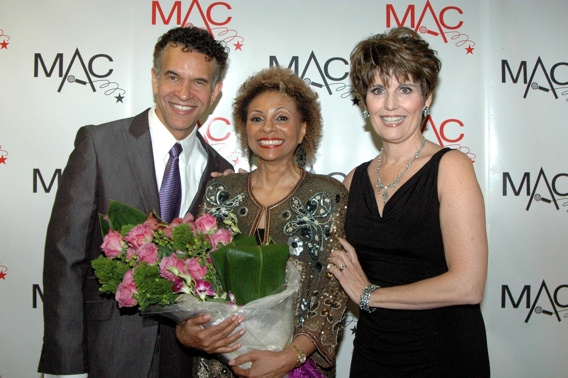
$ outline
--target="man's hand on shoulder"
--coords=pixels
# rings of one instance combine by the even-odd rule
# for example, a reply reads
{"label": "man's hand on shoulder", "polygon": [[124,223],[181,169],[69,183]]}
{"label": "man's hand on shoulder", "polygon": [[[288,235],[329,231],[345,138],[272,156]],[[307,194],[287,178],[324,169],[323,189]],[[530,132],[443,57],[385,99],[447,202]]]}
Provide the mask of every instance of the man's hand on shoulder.
{"label": "man's hand on shoulder", "polygon": [[[211,177],[215,178],[218,177],[230,175],[235,173],[234,170],[230,169],[228,169],[223,172],[213,172],[211,173]],[[249,172],[241,168],[239,169],[239,173],[246,173]]]}

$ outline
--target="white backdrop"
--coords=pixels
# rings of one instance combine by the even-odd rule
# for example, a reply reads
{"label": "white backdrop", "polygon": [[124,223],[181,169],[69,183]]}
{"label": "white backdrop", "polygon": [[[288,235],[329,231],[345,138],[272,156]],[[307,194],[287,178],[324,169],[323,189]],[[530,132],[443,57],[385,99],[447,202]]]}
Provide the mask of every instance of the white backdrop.
{"label": "white backdrop", "polygon": [[[525,1],[407,0],[377,1],[301,0],[147,0],[131,1],[93,0],[0,0],[0,316],[0,378],[39,377],[36,371],[43,333],[41,291],[43,243],[60,170],[64,169],[78,127],[135,115],[153,104],[150,73],[153,47],[158,37],[170,28],[188,22],[211,30],[216,39],[224,40],[230,49],[230,63],[221,98],[212,114],[202,121],[201,133],[238,168],[247,166],[236,145],[230,119],[231,101],[238,86],[248,75],[275,63],[295,69],[320,95],[325,123],[323,139],[314,171],[339,178],[363,161],[373,158],[380,148],[353,97],[347,75],[349,52],[359,40],[401,24],[417,29],[438,52],[444,66],[425,136],[442,145],[458,148],[471,157],[485,195],[490,248],[488,281],[482,308],[486,323],[493,377],[568,377],[568,291],[566,247],[568,240],[568,171],[566,156],[568,101],[568,3],[560,0]],[[356,318],[351,316],[338,357],[338,377],[347,377]]]}

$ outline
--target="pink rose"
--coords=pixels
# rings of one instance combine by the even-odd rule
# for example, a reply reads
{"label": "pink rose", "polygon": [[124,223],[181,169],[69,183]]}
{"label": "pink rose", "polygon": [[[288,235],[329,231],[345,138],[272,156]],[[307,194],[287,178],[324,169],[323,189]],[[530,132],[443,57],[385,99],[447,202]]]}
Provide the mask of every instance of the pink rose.
{"label": "pink rose", "polygon": [[131,247],[130,246],[127,250],[127,252],[126,256],[128,260],[132,260],[136,255],[137,250],[135,248]]}
{"label": "pink rose", "polygon": [[167,268],[172,268],[177,270],[178,274],[181,273],[187,273],[186,267],[183,260],[178,259],[175,255],[171,255],[171,256],[163,258],[160,262],[159,266],[160,270],[160,276],[169,280],[175,283],[177,279],[177,275],[173,273]]}
{"label": "pink rose", "polygon": [[149,264],[157,263],[158,259],[158,249],[156,245],[152,243],[148,243],[141,246],[138,250],[136,254],[137,254],[140,262],[145,262]]}
{"label": "pink rose", "polygon": [[162,229],[163,233],[166,238],[172,239],[172,228],[170,227],[166,227]]}
{"label": "pink rose", "polygon": [[187,213],[182,220],[182,224],[189,224],[192,231],[195,231],[196,229],[195,220],[194,216],[190,213]]}
{"label": "pink rose", "polygon": [[219,244],[226,245],[230,243],[231,242],[232,234],[230,230],[221,228],[223,229],[221,229],[217,230],[214,234],[209,237],[212,246],[212,250],[215,251],[218,247]]}
{"label": "pink rose", "polygon": [[102,243],[101,248],[105,255],[109,258],[116,258],[123,250],[126,246],[126,244],[119,233],[113,230],[110,230],[104,238]]}
{"label": "pink rose", "polygon": [[207,268],[206,266],[202,266],[196,258],[193,258],[186,260],[185,265],[186,263],[187,271],[194,280],[202,280],[205,276],[207,273]]}
{"label": "pink rose", "polygon": [[132,270],[128,270],[125,274],[122,282],[118,285],[116,294],[115,298],[118,303],[119,307],[132,307],[138,304],[135,298],[133,298],[133,294],[137,293],[137,291],[133,276]]}
{"label": "pink rose", "polygon": [[183,223],[193,223],[194,219],[195,219],[193,215],[190,213],[188,213],[183,217],[182,222]]}
{"label": "pink rose", "polygon": [[140,224],[131,229],[124,238],[130,245],[136,249],[147,243],[151,243],[153,240],[154,234],[151,226],[146,224]]}
{"label": "pink rose", "polygon": [[195,231],[206,233],[215,229],[217,226],[216,218],[209,214],[204,214],[204,215],[200,217],[195,220]]}
{"label": "pink rose", "polygon": [[152,218],[147,219],[143,224],[148,226],[154,231],[158,230],[160,228],[160,224],[157,219],[152,217]]}

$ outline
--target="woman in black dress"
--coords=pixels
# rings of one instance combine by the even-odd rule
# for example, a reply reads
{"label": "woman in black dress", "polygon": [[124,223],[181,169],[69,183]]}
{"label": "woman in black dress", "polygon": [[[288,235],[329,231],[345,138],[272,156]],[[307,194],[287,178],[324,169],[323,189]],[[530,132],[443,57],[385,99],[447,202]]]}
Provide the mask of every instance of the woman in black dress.
{"label": "woman in black dress", "polygon": [[341,240],[344,250],[333,251],[328,267],[360,310],[351,368],[351,377],[425,376],[430,377],[487,377],[490,373],[485,328],[479,305],[482,299],[486,280],[488,251],[483,197],[470,159],[461,152],[442,147],[425,139],[422,133],[429,112],[441,65],[435,51],[413,30],[402,27],[361,41],[351,53],[351,81],[363,98],[366,109],[364,113],[383,142],[383,147],[376,158],[362,164],[349,173],[344,183],[350,192],[345,227],[347,241]]}

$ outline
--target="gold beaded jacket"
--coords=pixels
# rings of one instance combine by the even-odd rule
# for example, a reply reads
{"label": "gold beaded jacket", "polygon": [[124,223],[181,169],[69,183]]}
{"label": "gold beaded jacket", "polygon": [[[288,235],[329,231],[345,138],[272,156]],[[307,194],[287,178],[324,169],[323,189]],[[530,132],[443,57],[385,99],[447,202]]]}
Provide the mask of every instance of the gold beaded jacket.
{"label": "gold beaded jacket", "polygon": [[[346,188],[338,181],[328,176],[312,174],[302,170],[301,179],[289,195],[273,205],[265,207],[255,199],[251,189],[250,173],[229,175],[211,180],[207,186],[201,213],[208,213],[220,219],[225,219],[230,212],[237,216],[239,228],[243,234],[253,235],[260,228],[264,227],[263,244],[272,238],[276,244],[285,243],[290,246],[290,259],[298,268],[302,275],[300,291],[293,304],[295,311],[295,326],[294,335],[305,335],[314,343],[316,350],[310,357],[327,377],[335,377],[335,355],[343,329],[347,302],[348,298],[335,278],[327,272],[326,268],[329,255],[332,250],[342,248],[337,237],[344,237],[344,223],[348,194]],[[232,377],[231,371],[219,361],[200,357],[194,360],[194,375],[200,377]],[[266,225],[259,224],[263,209],[266,213]]]}

